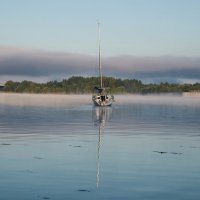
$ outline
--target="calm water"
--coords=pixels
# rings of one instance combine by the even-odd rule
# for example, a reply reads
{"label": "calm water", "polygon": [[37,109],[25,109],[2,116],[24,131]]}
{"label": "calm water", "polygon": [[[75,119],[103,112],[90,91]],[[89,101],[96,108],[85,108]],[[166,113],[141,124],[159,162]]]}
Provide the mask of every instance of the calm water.
{"label": "calm water", "polygon": [[0,94],[0,200],[32,200],[38,199],[73,200],[78,199],[97,200],[108,199],[113,200],[120,199],[131,199],[144,200],[148,199],[159,200],[191,200],[200,198],[200,97],[168,96],[116,96],[116,102],[112,108],[94,108],[90,100],[91,96],[43,95],[26,95]]}

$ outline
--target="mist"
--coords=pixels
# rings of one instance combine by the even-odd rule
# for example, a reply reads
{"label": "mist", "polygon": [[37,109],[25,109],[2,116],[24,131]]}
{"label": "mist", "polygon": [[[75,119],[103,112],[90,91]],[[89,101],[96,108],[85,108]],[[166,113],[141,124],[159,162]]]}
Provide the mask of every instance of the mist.
{"label": "mist", "polygon": [[[98,76],[98,60],[97,56],[92,55],[64,52],[57,52],[33,49],[26,49],[14,47],[0,46],[0,82],[11,79],[36,80],[39,82],[46,80],[58,80],[72,76]],[[176,56],[144,56],[122,55],[111,57],[103,57],[102,59],[103,75],[108,76],[112,76],[122,78],[131,78],[141,79],[142,81],[155,82],[163,81],[178,82],[181,80],[186,80],[189,82],[199,81],[200,73],[200,57]]]}

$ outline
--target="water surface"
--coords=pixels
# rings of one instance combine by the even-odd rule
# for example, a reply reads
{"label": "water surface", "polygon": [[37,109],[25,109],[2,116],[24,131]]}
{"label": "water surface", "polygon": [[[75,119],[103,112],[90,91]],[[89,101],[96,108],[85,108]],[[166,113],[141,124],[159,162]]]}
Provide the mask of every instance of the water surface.
{"label": "water surface", "polygon": [[200,195],[200,97],[170,96],[142,96],[138,95],[116,96],[116,103],[110,108],[93,108],[90,95],[50,95],[6,94],[0,93],[0,200],[51,199],[61,200],[68,199],[142,199],[182,199],[199,199]]}

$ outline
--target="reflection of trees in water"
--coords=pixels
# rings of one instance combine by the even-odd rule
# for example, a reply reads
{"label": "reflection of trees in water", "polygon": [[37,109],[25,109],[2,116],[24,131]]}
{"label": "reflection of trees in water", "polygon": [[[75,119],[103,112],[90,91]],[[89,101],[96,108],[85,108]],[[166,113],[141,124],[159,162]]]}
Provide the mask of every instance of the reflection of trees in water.
{"label": "reflection of trees in water", "polygon": [[111,118],[112,112],[112,108],[110,107],[95,107],[93,111],[94,121],[94,125],[99,127],[98,141],[97,150],[97,180],[96,184],[98,188],[99,187],[100,175],[100,155],[101,145],[102,137],[106,123]]}

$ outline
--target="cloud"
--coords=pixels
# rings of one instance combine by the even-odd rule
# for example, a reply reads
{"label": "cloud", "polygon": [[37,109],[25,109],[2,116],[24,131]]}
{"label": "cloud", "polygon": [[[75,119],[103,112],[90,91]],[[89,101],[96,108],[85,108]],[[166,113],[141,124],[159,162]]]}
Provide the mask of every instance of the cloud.
{"label": "cloud", "polygon": [[110,70],[114,68],[119,73],[120,73],[125,76],[130,75],[144,79],[145,78],[150,78],[154,79],[161,78],[171,78],[175,79],[182,78],[189,78],[191,79],[200,78],[200,57],[188,57],[184,56],[184,57],[169,56],[147,57],[149,56],[143,57],[129,56],[123,55],[125,56],[120,56],[109,58],[107,60]]}
{"label": "cloud", "polygon": [[[14,47],[10,47],[0,46],[0,77],[31,77],[35,78],[42,77],[50,77],[63,78],[74,75],[89,76],[97,75],[98,71],[97,61],[97,57],[89,55],[72,53],[43,51],[34,49],[22,49]],[[157,80],[174,81],[181,80],[200,80],[200,57],[190,57],[184,56],[180,57],[174,56],[161,56],[153,57],[143,56],[121,55],[119,56],[102,58],[103,74],[107,76],[114,76],[122,78],[136,78],[144,80],[142,81],[149,80],[153,82]]]}
{"label": "cloud", "polygon": [[54,52],[42,51],[38,50],[24,49],[18,49],[10,47],[2,48],[0,46],[0,75],[14,75],[25,76],[23,75],[32,76],[48,76],[54,74],[63,74],[63,75],[76,73],[85,74],[90,71],[90,66],[92,65],[94,66],[95,60],[92,56],[77,54],[70,53]]}

